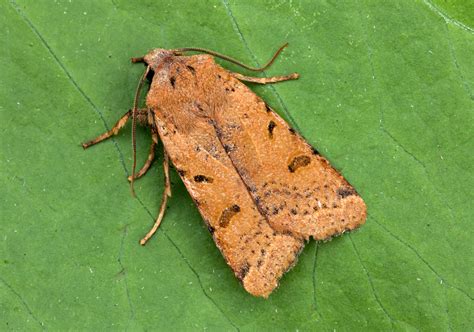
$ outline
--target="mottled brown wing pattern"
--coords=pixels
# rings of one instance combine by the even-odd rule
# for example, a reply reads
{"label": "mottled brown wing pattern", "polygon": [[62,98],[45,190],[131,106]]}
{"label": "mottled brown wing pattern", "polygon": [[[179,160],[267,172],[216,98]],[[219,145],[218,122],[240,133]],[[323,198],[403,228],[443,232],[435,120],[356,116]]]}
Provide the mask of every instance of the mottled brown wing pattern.
{"label": "mottled brown wing pattern", "polygon": [[[269,224],[265,216],[261,214],[221,143],[217,137],[215,127],[210,115],[206,113],[209,109],[208,96],[203,95],[205,91],[209,92],[207,87],[196,88],[195,83],[206,81],[208,57],[202,56],[183,59],[156,73],[147,100],[148,107],[153,108],[156,126],[167,152],[210,230],[217,245],[236,275],[242,282],[246,290],[257,296],[268,296],[277,285],[280,277],[294,262],[303,245],[301,240],[274,230]],[[160,93],[152,93],[159,89]],[[199,89],[203,94],[196,93]]]}
{"label": "mottled brown wing pattern", "polygon": [[301,238],[307,239],[313,237],[318,240],[323,240],[358,227],[366,221],[366,206],[353,187],[313,148],[278,115],[246,86],[219,67],[218,71],[222,77],[224,89],[228,90],[226,108],[220,108],[215,117],[220,140],[227,150],[235,167],[246,184],[259,208],[267,217],[272,227],[281,232],[287,232]]}
{"label": "mottled brown wing pattern", "polygon": [[174,57],[156,69],[151,87],[147,97],[147,106],[153,110],[156,125],[166,150],[214,237],[216,243],[236,275],[242,282],[247,291],[258,296],[268,296],[275,287],[282,274],[293,265],[307,238],[325,239],[356,227],[365,221],[365,205],[352,187],[315,151],[255,94],[228,72],[214,63],[213,58],[206,55],[185,57]]}

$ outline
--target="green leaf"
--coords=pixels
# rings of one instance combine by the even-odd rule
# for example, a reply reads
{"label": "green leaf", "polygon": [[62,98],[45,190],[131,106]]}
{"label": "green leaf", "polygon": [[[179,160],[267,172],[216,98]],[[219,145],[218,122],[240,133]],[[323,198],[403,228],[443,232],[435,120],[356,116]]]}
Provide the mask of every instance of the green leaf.
{"label": "green leaf", "polygon": [[[159,1],[17,1],[1,2],[0,105],[1,119],[0,330],[107,330],[365,330],[468,330],[474,327],[472,217],[473,158],[474,10],[470,1],[425,0],[421,1]],[[357,189],[368,205],[368,222],[358,231],[326,243],[309,242],[296,265],[282,280],[279,288],[266,300],[250,296],[243,290],[215,246],[179,177],[173,172],[173,195],[161,229],[145,248],[137,243],[155,220],[163,187],[162,169],[158,160],[146,177],[136,182],[137,199],[131,197],[126,178],[132,164],[130,125],[115,138],[84,152],[79,143],[109,128],[132,104],[134,90],[144,67],[130,64],[129,57],[142,55],[151,48],[204,47],[223,52],[254,66],[264,63],[285,40],[291,44],[265,75],[300,72],[301,80],[253,88],[312,143]],[[138,129],[139,164],[145,160],[151,138],[145,129]]]}

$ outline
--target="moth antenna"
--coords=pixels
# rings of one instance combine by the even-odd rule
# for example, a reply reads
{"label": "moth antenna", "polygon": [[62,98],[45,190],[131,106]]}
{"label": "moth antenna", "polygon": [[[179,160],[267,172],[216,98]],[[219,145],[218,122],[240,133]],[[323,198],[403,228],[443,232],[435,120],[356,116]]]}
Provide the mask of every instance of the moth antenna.
{"label": "moth antenna", "polygon": [[259,72],[263,71],[273,64],[277,56],[281,53],[284,48],[288,46],[288,43],[283,44],[275,53],[272,57],[264,66],[259,68],[253,67],[246,65],[239,61],[233,58],[214,51],[202,48],[194,48],[192,47],[188,48],[184,48],[174,49],[173,51],[177,53],[191,51],[206,53],[220,58],[235,64],[249,70]]}
{"label": "moth antenna", "polygon": [[134,186],[134,182],[136,167],[136,115],[137,111],[138,101],[143,83],[145,81],[150,69],[148,65],[138,84],[135,94],[132,113],[132,140],[133,158],[133,162],[131,180],[130,185],[132,196],[135,197]]}

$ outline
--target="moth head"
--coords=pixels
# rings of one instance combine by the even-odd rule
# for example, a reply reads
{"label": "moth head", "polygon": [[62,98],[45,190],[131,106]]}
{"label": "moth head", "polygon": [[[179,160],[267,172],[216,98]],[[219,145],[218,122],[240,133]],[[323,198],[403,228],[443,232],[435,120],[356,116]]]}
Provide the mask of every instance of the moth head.
{"label": "moth head", "polygon": [[157,67],[168,59],[176,55],[172,50],[169,50],[157,48],[158,49],[154,49],[149,52],[143,57],[143,61],[154,71],[158,68]]}

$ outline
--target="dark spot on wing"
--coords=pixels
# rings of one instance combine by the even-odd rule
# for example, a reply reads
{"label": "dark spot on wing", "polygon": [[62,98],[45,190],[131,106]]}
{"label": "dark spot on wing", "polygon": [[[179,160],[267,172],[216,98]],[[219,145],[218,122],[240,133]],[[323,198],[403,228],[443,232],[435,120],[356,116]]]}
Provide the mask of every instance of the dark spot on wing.
{"label": "dark spot on wing", "polygon": [[275,122],[274,121],[270,121],[268,125],[268,130],[270,139],[271,138],[273,138],[273,131],[276,126],[277,126]]}
{"label": "dark spot on wing", "polygon": [[298,156],[293,159],[288,166],[289,171],[293,173],[294,172],[299,168],[302,167],[307,166],[311,161],[310,157],[303,155],[299,156]]}
{"label": "dark spot on wing", "polygon": [[237,276],[238,279],[242,281],[245,277],[249,271],[249,269],[250,267],[248,262],[245,262],[241,267],[239,271],[236,276]]}
{"label": "dark spot on wing", "polygon": [[215,228],[210,225],[207,226],[209,232],[212,234],[215,232]]}
{"label": "dark spot on wing", "polygon": [[186,173],[187,172],[181,169],[177,169],[177,173],[178,172],[180,176],[184,176]]}
{"label": "dark spot on wing", "polygon": [[176,79],[175,77],[170,77],[169,81],[170,79],[170,83],[174,89],[175,85]]}
{"label": "dark spot on wing", "polygon": [[231,152],[235,150],[235,145],[233,144],[224,144],[224,149],[227,153]]}
{"label": "dark spot on wing", "polygon": [[313,147],[311,147],[312,153],[315,155],[319,155],[320,154],[318,150]]}
{"label": "dark spot on wing", "polygon": [[199,102],[195,101],[197,102],[194,103],[196,107],[199,111],[204,113],[204,110]]}
{"label": "dark spot on wing", "polygon": [[220,138],[224,137],[223,136],[222,130],[218,127],[216,126],[215,121],[211,119],[211,120],[208,121],[214,126],[216,133],[216,135]]}
{"label": "dark spot on wing", "polygon": [[194,177],[194,181],[197,182],[202,182],[211,183],[213,182],[213,178],[212,177],[208,177],[204,175],[197,175],[195,176]]}
{"label": "dark spot on wing", "polygon": [[259,205],[261,201],[261,197],[257,195],[256,197],[255,195],[255,202],[258,206]]}
{"label": "dark spot on wing", "polygon": [[291,134],[295,135],[296,133],[296,131],[292,128],[290,128],[288,129]]}
{"label": "dark spot on wing", "polygon": [[255,186],[253,185],[249,185],[248,188],[250,192],[255,193],[257,190]]}
{"label": "dark spot on wing", "polygon": [[266,104],[265,103],[265,107],[267,112],[271,112],[272,111],[270,107]]}
{"label": "dark spot on wing", "polygon": [[226,208],[222,211],[221,215],[219,218],[219,225],[222,227],[226,227],[229,223],[232,217],[241,211],[239,206],[235,204],[231,206]]}
{"label": "dark spot on wing", "polygon": [[189,71],[190,71],[194,76],[196,72],[194,67],[193,67],[189,65],[186,66]]}
{"label": "dark spot on wing", "polygon": [[353,188],[349,187],[341,187],[336,190],[337,194],[342,198],[349,197],[347,196],[355,195],[356,193],[356,192]]}

